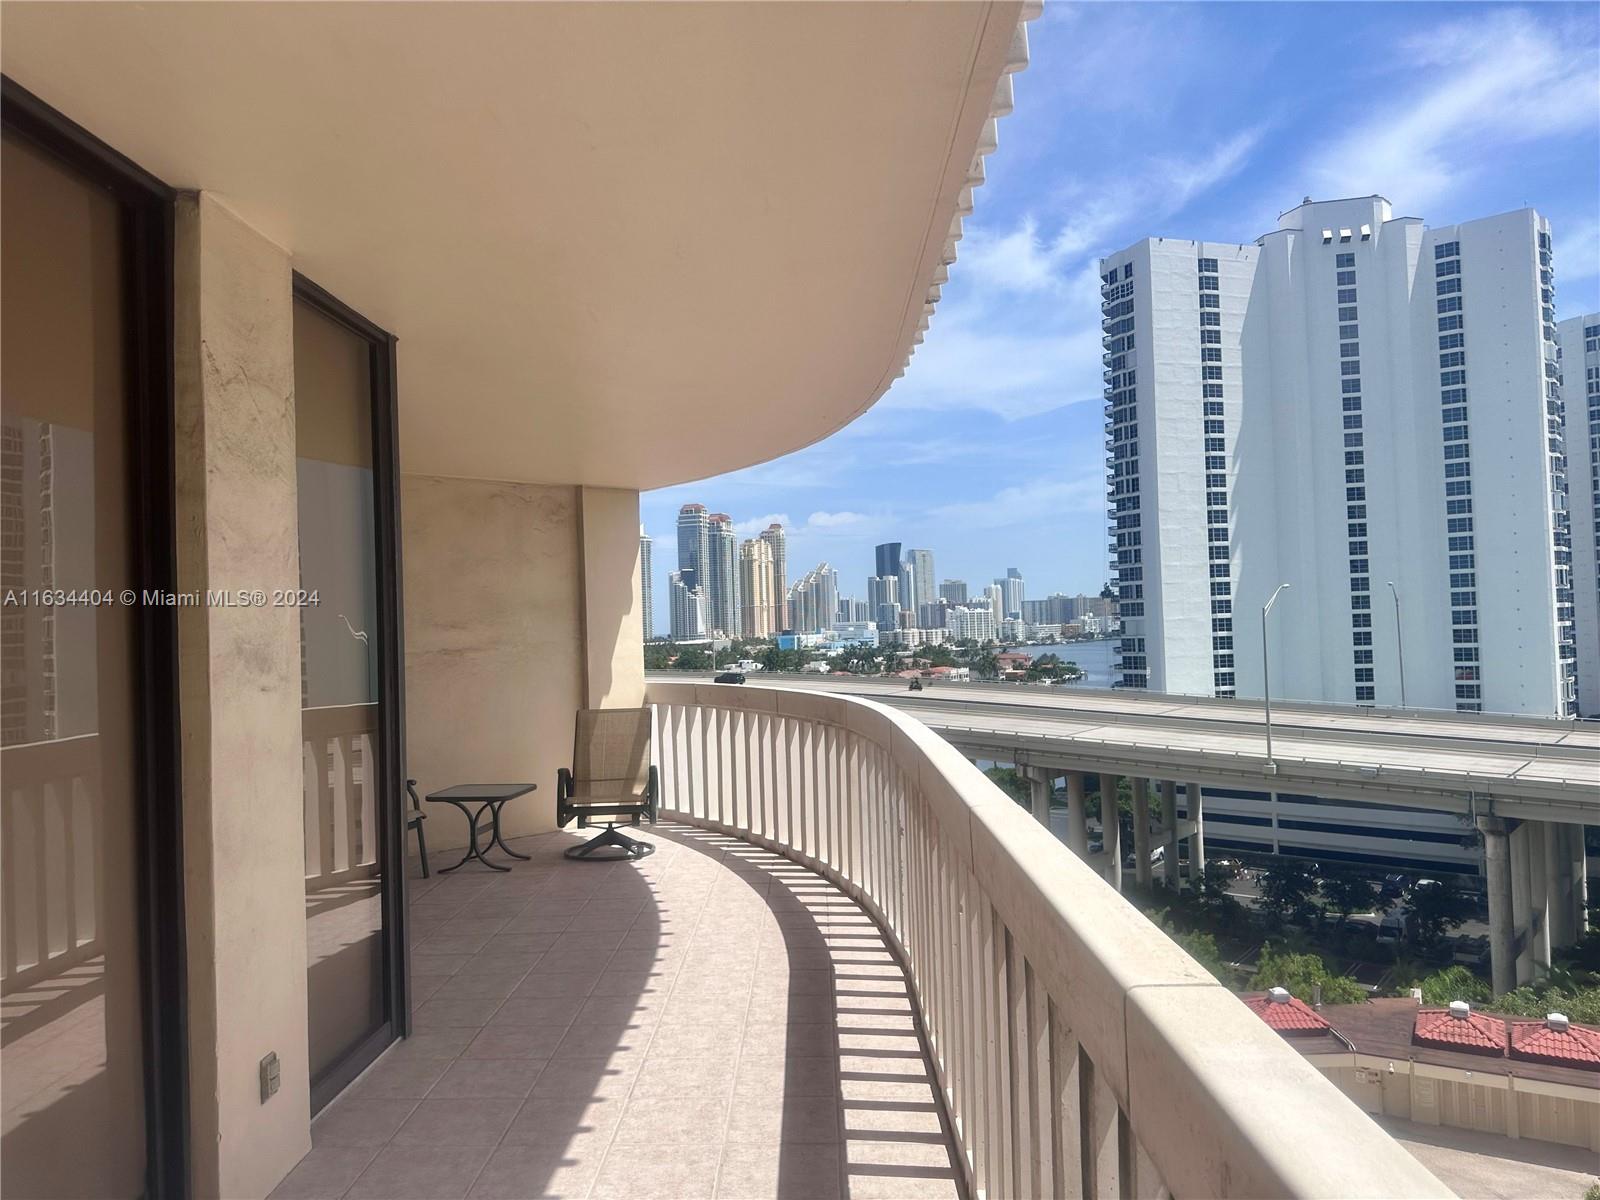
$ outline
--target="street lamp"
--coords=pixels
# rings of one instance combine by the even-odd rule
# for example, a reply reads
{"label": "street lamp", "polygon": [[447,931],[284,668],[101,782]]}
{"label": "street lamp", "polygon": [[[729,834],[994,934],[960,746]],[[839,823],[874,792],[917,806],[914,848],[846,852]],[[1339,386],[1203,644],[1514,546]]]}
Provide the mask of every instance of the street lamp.
{"label": "street lamp", "polygon": [[1387,581],[1387,585],[1393,595],[1396,618],[1396,633],[1399,674],[1401,707],[1406,708],[1402,628],[1401,630],[1401,602],[1394,581]]}
{"label": "street lamp", "polygon": [[1291,586],[1288,582],[1278,586],[1262,609],[1263,681],[1263,691],[1265,718],[1267,774],[1275,774],[1277,769],[1273,756],[1270,696],[1270,675],[1268,654],[1267,619],[1270,611],[1280,594]]}

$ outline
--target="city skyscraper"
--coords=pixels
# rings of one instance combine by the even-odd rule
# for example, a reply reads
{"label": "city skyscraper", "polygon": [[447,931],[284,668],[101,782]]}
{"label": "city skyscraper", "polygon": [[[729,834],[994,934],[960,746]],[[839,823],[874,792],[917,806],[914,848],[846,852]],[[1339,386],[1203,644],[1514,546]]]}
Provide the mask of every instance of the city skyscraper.
{"label": "city skyscraper", "polygon": [[1260,611],[1281,583],[1292,584],[1269,622],[1274,694],[1316,701],[1399,704],[1403,688],[1408,705],[1563,715],[1574,711],[1572,585],[1568,563],[1564,432],[1555,359],[1552,246],[1548,223],[1530,208],[1453,226],[1427,228],[1375,196],[1299,205],[1250,246],[1150,238],[1101,261],[1111,535],[1123,628],[1117,683],[1181,694],[1261,695]]}
{"label": "city skyscraper", "polygon": [[1586,717],[1600,716],[1600,313],[1590,313],[1558,324],[1563,400],[1570,429],[1577,435],[1568,440],[1568,505],[1571,518],[1573,604],[1579,714]]}
{"label": "city skyscraper", "polygon": [[787,612],[787,565],[786,531],[780,523],[772,523],[759,536],[770,548],[773,566],[774,584],[772,610],[770,621],[771,628],[774,633],[790,627]]}
{"label": "city skyscraper", "polygon": [[730,517],[723,513],[713,513],[708,519],[708,578],[704,589],[709,630],[734,638],[740,635],[741,604],[739,594],[739,570],[738,545]]}
{"label": "city skyscraper", "polygon": [[898,578],[901,561],[901,543],[890,542],[877,545],[875,549],[875,573],[877,577],[889,577]]}
{"label": "city skyscraper", "polygon": [[898,576],[875,576],[867,580],[867,601],[870,613],[870,619],[876,622],[881,630],[898,628],[900,619],[899,582]]}
{"label": "city skyscraper", "polygon": [[773,623],[778,607],[774,601],[776,581],[772,547],[768,540],[763,536],[742,542],[739,549],[740,597],[742,608],[740,622],[742,636],[749,638],[767,638],[778,632]]}
{"label": "city skyscraper", "polygon": [[789,605],[792,627],[797,633],[813,633],[826,629],[836,620],[839,601],[837,571],[826,562],[822,562],[806,574],[789,591]]}
{"label": "city skyscraper", "polygon": [[655,636],[653,597],[653,539],[649,536],[641,524],[639,536],[641,580],[641,616],[643,635],[646,640]]}
{"label": "city skyscraper", "polygon": [[685,578],[685,572],[678,571],[668,574],[670,637],[676,641],[701,639],[707,636],[707,630],[704,597],[698,589],[689,587]]}
{"label": "city skyscraper", "polygon": [[1001,587],[1003,616],[1007,617],[1020,616],[1024,597],[1025,585],[1019,568],[1009,566],[1005,577],[996,579],[995,583]]}
{"label": "city skyscraper", "polygon": [[952,605],[966,605],[968,601],[968,586],[965,580],[955,579],[946,579],[940,583],[938,590],[938,598],[949,601]]}
{"label": "city skyscraper", "polygon": [[912,593],[908,598],[902,589],[902,606],[920,612],[922,606],[933,603],[939,596],[932,551],[928,549],[910,549],[903,552],[903,562],[912,566]]}
{"label": "city skyscraper", "polygon": [[677,521],[677,566],[687,588],[704,588],[707,581],[709,520],[705,506],[694,502],[681,506]]}
{"label": "city skyscraper", "polygon": [[993,616],[996,626],[1006,617],[1004,602],[1004,592],[999,582],[986,586],[984,594],[986,602]]}

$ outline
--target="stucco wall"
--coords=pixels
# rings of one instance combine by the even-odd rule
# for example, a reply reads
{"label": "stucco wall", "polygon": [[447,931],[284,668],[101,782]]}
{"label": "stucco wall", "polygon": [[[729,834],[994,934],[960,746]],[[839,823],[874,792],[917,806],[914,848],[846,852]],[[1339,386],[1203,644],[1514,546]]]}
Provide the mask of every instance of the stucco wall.
{"label": "stucco wall", "polygon": [[[570,759],[574,712],[582,703],[584,670],[581,610],[579,504],[576,488],[408,475],[401,481],[406,631],[407,769],[422,794],[464,782],[535,782],[540,790],[505,806],[505,828],[510,835],[554,828],[554,773]],[[457,810],[448,805],[427,805],[429,850],[466,844],[466,825]]]}
{"label": "stucco wall", "polygon": [[641,705],[644,699],[643,638],[639,540],[639,493],[628,490],[586,487],[579,490],[582,561],[586,707],[628,707]]}
{"label": "stucco wall", "polygon": [[[180,674],[193,1184],[197,1197],[264,1196],[309,1147],[304,864],[300,753],[300,668],[296,612],[290,608],[194,606],[179,609]],[[291,278],[289,257],[206,193],[180,199],[176,222],[176,400],[178,577],[181,590],[293,587],[298,579]],[[281,1090],[263,1104],[259,1095],[258,1062],[273,1050],[281,1063]]]}

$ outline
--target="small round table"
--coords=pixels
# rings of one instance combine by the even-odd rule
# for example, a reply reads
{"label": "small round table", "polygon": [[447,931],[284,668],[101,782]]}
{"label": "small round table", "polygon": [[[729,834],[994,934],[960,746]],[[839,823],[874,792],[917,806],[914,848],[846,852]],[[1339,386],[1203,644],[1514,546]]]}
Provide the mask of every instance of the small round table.
{"label": "small round table", "polygon": [[[492,870],[506,872],[512,868],[492,863],[482,850],[495,846],[511,857],[526,861],[532,857],[512,850],[502,839],[500,819],[502,806],[509,800],[535,790],[537,785],[529,783],[511,784],[467,784],[457,785],[426,795],[426,801],[453,804],[468,818],[471,844],[459,862],[441,870],[440,874],[451,872],[465,865],[469,860],[476,859]],[[486,811],[490,817],[490,836],[488,844],[481,850],[479,846],[480,821]],[[476,804],[476,811],[469,807]]]}

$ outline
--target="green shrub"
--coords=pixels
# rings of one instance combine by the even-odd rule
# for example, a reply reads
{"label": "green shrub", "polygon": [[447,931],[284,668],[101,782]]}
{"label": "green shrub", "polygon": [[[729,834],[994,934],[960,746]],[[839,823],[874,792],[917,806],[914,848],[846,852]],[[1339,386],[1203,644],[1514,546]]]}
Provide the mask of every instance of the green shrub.
{"label": "green shrub", "polygon": [[1314,953],[1293,954],[1274,949],[1270,943],[1262,950],[1250,987],[1257,991],[1281,986],[1297,998],[1309,1003],[1313,1001],[1315,985],[1320,984],[1322,1001],[1326,1004],[1347,1004],[1365,1001],[1368,993],[1355,980],[1331,973],[1321,957]]}
{"label": "green shrub", "polygon": [[1444,1006],[1455,1000],[1464,1000],[1477,1005],[1489,1001],[1492,990],[1489,985],[1464,966],[1454,965],[1434,972],[1423,979],[1420,984],[1424,1003],[1431,1005]]}

